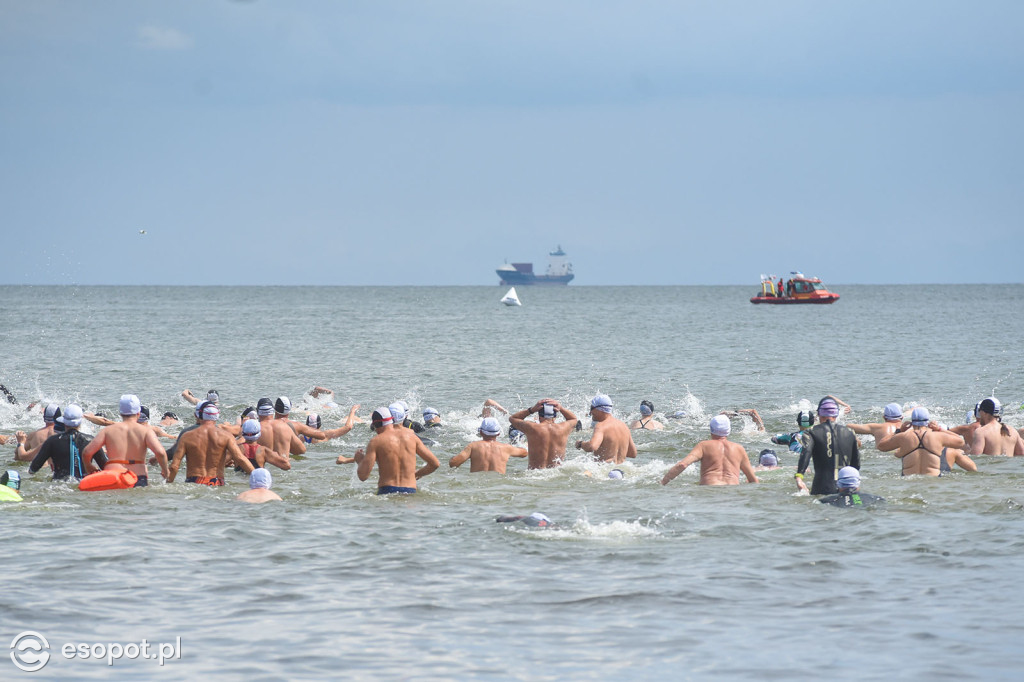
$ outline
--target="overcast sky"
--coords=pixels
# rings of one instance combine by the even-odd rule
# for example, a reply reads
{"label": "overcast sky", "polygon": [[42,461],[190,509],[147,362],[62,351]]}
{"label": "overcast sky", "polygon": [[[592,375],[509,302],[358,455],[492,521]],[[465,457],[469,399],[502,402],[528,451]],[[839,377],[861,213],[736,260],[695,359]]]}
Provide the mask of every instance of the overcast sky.
{"label": "overcast sky", "polygon": [[554,0],[294,1],[0,0],[0,209],[5,259],[0,284],[495,284],[502,261],[534,261],[538,270],[559,243],[570,255],[580,284],[754,284],[760,273],[800,269],[834,283],[1021,282],[1024,203],[1024,4],[1018,0],[650,1]]}

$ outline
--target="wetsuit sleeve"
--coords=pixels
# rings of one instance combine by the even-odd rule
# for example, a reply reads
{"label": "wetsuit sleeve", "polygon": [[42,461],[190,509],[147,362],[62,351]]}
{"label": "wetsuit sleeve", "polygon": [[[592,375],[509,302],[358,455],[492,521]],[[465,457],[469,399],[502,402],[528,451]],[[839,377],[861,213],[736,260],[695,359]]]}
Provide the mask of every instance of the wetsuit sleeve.
{"label": "wetsuit sleeve", "polygon": [[857,437],[850,432],[852,443],[851,466],[859,470],[861,466],[859,452],[859,447]]}
{"label": "wetsuit sleeve", "polygon": [[29,473],[33,474],[40,470],[42,467],[51,456],[51,452],[54,446],[55,436],[47,439],[42,445],[29,466]]}
{"label": "wetsuit sleeve", "polygon": [[411,422],[410,428],[416,433],[421,433],[426,430],[423,425],[418,422]]}
{"label": "wetsuit sleeve", "polygon": [[813,439],[808,432],[804,432],[801,437],[802,448],[797,467],[797,473],[804,474],[808,467],[812,457],[813,451]]}

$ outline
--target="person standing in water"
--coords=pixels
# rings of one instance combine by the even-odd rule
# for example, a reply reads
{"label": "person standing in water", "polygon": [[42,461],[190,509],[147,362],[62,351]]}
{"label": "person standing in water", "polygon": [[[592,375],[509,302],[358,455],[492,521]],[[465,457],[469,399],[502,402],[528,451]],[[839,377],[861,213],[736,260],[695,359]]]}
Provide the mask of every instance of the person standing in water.
{"label": "person standing in water", "polygon": [[[578,419],[572,412],[561,406],[558,401],[551,399],[542,399],[532,406],[510,415],[510,426],[526,435],[529,455],[528,469],[541,469],[559,466],[564,459],[569,434],[575,429]],[[526,417],[534,413],[538,414],[539,422],[526,421]],[[556,424],[555,419],[560,412],[565,421]]]}
{"label": "person standing in water", "polygon": [[700,461],[701,465],[700,485],[739,485],[739,472],[744,474],[749,483],[758,483],[759,481],[751,466],[745,449],[737,443],[729,441],[728,437],[731,432],[731,424],[727,416],[718,415],[711,419],[709,426],[712,439],[702,441],[684,458],[671,467],[666,473],[661,481],[661,485],[666,485],[679,475],[692,463]]}
{"label": "person standing in water", "polygon": [[839,406],[833,397],[827,396],[819,402],[817,411],[820,423],[805,433],[802,438],[802,447],[795,477],[798,490],[806,491],[807,487],[803,480],[805,471],[812,462],[815,472],[810,494],[816,495],[837,493],[836,482],[839,470],[849,465],[859,470],[860,462],[858,443],[854,433],[846,427],[835,423],[839,413]]}
{"label": "person standing in water", "polygon": [[630,431],[626,424],[612,415],[613,403],[607,395],[599,394],[592,399],[590,408],[591,416],[595,423],[593,437],[589,440],[579,440],[576,444],[576,448],[593,454],[600,461],[608,461],[617,464],[623,463],[626,458],[636,458],[637,450]]}

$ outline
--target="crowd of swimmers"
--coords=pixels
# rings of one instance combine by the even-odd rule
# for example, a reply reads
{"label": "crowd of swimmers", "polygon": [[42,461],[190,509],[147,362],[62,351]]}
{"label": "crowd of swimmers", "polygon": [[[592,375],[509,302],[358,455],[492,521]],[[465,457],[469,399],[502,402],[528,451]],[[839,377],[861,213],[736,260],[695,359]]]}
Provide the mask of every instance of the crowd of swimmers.
{"label": "crowd of swimmers", "polygon": [[[182,423],[175,414],[166,411],[156,425],[136,395],[124,394],[119,401],[120,422],[86,412],[77,404],[43,406],[43,427],[30,433],[16,432],[15,460],[27,462],[30,476],[49,465],[53,479],[80,479],[93,472],[120,466],[135,474],[135,487],[148,486],[150,466],[157,466],[164,481],[173,484],[184,461],[186,483],[224,486],[228,467],[249,475],[250,488],[238,497],[251,503],[282,499],[271,490],[270,466],[286,471],[292,467],[292,456],[306,453],[306,446],[344,436],[359,422],[359,405],[352,405],[343,426],[325,430],[320,416],[312,414],[301,421],[291,419],[292,403],[287,397],[263,398],[244,410],[236,422],[221,421],[220,394],[212,390],[201,400],[186,389],[181,396],[194,405],[195,423],[182,429],[167,449],[159,440],[175,438],[163,429]],[[876,448],[900,458],[902,475],[940,476],[956,467],[976,472],[972,455],[1024,455],[1024,433],[1002,423],[1000,402],[992,396],[979,402],[965,424],[951,428],[932,420],[926,407],[914,407],[906,420],[904,410],[897,402],[885,406],[879,423],[842,425],[836,421],[841,411],[850,412],[848,404],[831,395],[822,398],[815,412],[802,411],[796,416],[797,431],[773,436],[771,441],[799,454],[795,475],[797,491],[840,506],[862,506],[882,499],[860,492],[860,434],[873,436]],[[454,469],[469,461],[469,471],[505,473],[509,458],[526,458],[529,470],[557,467],[565,460],[572,434],[582,429],[579,417],[556,399],[545,398],[512,414],[493,399],[483,403],[478,437],[447,462]],[[368,421],[372,434],[366,446],[336,458],[336,464],[355,464],[358,479],[365,482],[377,469],[377,494],[415,494],[418,480],[441,466],[427,434],[441,427],[440,412],[430,407],[423,410],[423,423],[411,421],[407,403],[398,402],[373,410]],[[730,440],[731,417],[750,416],[761,431],[765,427],[756,410],[744,409],[717,413],[709,422],[710,435],[668,469],[660,483],[667,485],[690,466],[699,463],[701,485],[730,485],[759,482],[756,471],[778,468],[781,459],[773,449],[762,450],[754,467],[744,446]],[[640,403],[640,418],[629,425],[614,416],[611,397],[598,393],[588,404],[593,427],[589,439],[577,439],[573,447],[599,461],[618,465],[638,455],[631,431],[665,428],[653,420],[654,406],[648,399]],[[0,484],[17,489],[22,478],[16,470],[4,474]],[[508,443],[499,441],[503,429],[494,412],[509,415]],[[80,430],[85,420],[102,427],[93,438]],[[334,398],[329,390],[317,386],[310,396]],[[810,488],[803,479],[809,467],[814,472]]]}

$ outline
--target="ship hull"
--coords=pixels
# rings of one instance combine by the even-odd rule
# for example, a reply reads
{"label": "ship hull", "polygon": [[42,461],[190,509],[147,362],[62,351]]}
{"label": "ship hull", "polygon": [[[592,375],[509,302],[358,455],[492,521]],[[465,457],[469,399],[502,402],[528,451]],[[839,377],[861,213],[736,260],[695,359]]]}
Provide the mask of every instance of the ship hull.
{"label": "ship hull", "polygon": [[839,299],[839,295],[834,293],[825,296],[799,297],[784,297],[780,298],[771,296],[758,296],[750,298],[750,302],[754,304],[773,304],[777,305],[794,304],[830,304]]}
{"label": "ship hull", "polygon": [[535,275],[531,273],[523,273],[504,270],[496,270],[496,274],[501,278],[500,284],[506,286],[547,285],[566,285],[574,278],[574,274],[569,274],[558,276]]}

